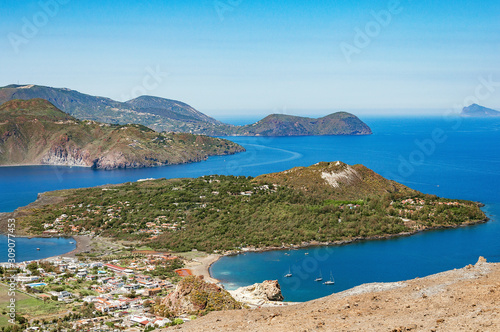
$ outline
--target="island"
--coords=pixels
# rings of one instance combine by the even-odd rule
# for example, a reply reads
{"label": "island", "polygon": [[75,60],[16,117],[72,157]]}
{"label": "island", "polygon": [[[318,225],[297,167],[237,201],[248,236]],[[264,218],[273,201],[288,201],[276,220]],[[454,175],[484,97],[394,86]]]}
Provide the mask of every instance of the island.
{"label": "island", "polygon": [[138,168],[178,164],[206,160],[209,156],[233,154],[244,151],[244,148],[228,140],[186,133],[159,133],[142,125],[131,124],[123,125],[106,124],[88,120],[79,120],[63,112],[44,99],[31,99],[29,100],[12,100],[0,105],[0,165],[5,166],[30,165],[55,165],[91,167],[97,169]]}
{"label": "island", "polygon": [[45,99],[66,113],[80,120],[88,120],[114,124],[127,124],[131,123],[140,124],[156,131],[191,133],[213,136],[293,136],[316,135],[372,135],[371,129],[355,115],[345,112],[337,112],[318,119],[279,114],[272,114],[253,124],[242,126],[237,126],[223,123],[198,111],[191,106],[180,101],[151,96],[142,96],[123,102],[116,101],[109,98],[88,95],[66,88],[55,88],[30,84],[26,85],[12,85],[0,87],[0,104],[15,99]]}
{"label": "island", "polygon": [[496,117],[500,116],[500,111],[495,110],[481,106],[477,104],[473,104],[471,105],[462,109],[461,115],[467,117]]}

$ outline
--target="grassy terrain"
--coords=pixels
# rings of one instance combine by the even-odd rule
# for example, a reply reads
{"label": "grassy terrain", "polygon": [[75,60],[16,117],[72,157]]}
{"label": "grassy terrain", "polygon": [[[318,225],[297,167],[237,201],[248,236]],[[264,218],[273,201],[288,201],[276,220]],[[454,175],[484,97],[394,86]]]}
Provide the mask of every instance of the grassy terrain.
{"label": "grassy terrain", "polygon": [[[20,292],[16,292],[16,313],[30,319],[35,318],[41,319],[62,312],[67,309],[65,305],[51,301],[45,303],[41,300],[29,296]],[[4,285],[0,285],[0,311],[2,314],[0,318],[0,328],[8,325],[8,317],[3,312],[7,312],[7,305],[9,304],[10,298],[8,295],[8,288]]]}

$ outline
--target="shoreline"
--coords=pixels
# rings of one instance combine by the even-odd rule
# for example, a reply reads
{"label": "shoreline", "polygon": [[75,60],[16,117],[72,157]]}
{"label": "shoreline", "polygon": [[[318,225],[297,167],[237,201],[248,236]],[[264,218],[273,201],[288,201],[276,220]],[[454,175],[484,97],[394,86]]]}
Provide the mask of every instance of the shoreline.
{"label": "shoreline", "polygon": [[71,237],[75,240],[76,246],[73,250],[64,254],[56,256],[54,257],[67,257],[72,258],[76,257],[76,255],[88,250],[88,249],[93,238],[91,236],[87,235],[75,235]]}
{"label": "shoreline", "polygon": [[369,237],[357,237],[347,240],[339,240],[332,242],[319,242],[313,241],[298,245],[275,247],[253,248],[247,248],[237,251],[231,251],[220,255],[218,254],[209,254],[209,256],[218,256],[218,257],[205,266],[203,266],[205,274],[207,274],[211,280],[215,280],[222,285],[222,282],[211,275],[210,270],[211,266],[219,260],[220,258],[228,256],[234,256],[249,252],[263,252],[270,251],[293,250],[305,249],[314,247],[337,246],[352,244],[357,242],[366,241],[386,240],[398,237],[408,237],[419,233],[438,230],[453,229],[477,225],[486,223],[491,219],[487,217],[485,219],[465,224],[457,225],[441,226],[431,227],[413,231],[394,234],[381,235]]}
{"label": "shoreline", "polygon": [[222,285],[221,281],[213,277],[210,272],[210,267],[222,257],[225,255],[213,254],[207,254],[207,256],[203,258],[193,259],[194,265],[187,264],[184,268],[191,270],[192,274],[198,276],[203,276],[204,280],[208,282]]}

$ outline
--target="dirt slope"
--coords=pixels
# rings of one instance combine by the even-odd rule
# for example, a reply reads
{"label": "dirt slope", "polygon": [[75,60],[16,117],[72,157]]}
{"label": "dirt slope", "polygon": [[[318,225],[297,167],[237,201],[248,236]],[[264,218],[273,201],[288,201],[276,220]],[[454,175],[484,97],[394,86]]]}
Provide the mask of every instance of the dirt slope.
{"label": "dirt slope", "polygon": [[204,317],[168,330],[195,331],[500,331],[500,264],[485,263],[481,258],[475,266],[470,265],[464,268],[445,272],[424,278],[395,283],[367,284],[324,298],[288,307],[251,310],[241,310],[212,313]]}

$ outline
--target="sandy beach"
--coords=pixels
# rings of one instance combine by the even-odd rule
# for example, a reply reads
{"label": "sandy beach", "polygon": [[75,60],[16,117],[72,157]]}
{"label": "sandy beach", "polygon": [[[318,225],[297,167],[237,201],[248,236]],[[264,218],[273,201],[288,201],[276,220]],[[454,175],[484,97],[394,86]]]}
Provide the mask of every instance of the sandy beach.
{"label": "sandy beach", "polygon": [[91,236],[81,235],[75,235],[73,237],[76,243],[76,248],[73,250],[67,253],[58,256],[65,257],[74,257],[78,254],[88,250],[90,250],[90,245],[92,238]]}
{"label": "sandy beach", "polygon": [[215,254],[211,254],[205,257],[195,259],[186,265],[186,268],[190,269],[193,275],[203,276],[206,281],[213,283],[219,283],[220,281],[216,279],[211,277],[209,272],[210,266],[218,260],[218,259],[223,256]]}

